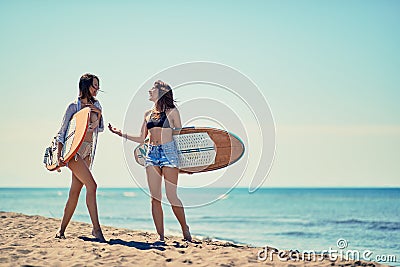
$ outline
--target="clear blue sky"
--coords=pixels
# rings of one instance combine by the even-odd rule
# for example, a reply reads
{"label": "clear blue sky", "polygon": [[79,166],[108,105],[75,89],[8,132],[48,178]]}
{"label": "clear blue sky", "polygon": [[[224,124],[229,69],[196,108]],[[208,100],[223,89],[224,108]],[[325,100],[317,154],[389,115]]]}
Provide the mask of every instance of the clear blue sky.
{"label": "clear blue sky", "polygon": [[[166,67],[189,61],[213,61],[232,66],[248,76],[257,84],[267,99],[275,118],[277,138],[276,158],[265,186],[400,186],[400,181],[400,89],[400,52],[400,1],[167,1],[84,1],[0,1],[0,88],[2,97],[1,114],[1,157],[0,186],[68,186],[70,173],[67,169],[61,174],[47,172],[41,164],[44,148],[58,129],[65,108],[77,95],[77,83],[81,73],[92,72],[100,77],[101,86],[107,93],[99,95],[106,121],[122,126],[126,110],[133,95],[144,81]],[[106,132],[101,135],[94,170],[97,181],[103,187],[134,186],[124,162],[122,144],[119,139]],[[247,186],[245,179],[240,185]]]}

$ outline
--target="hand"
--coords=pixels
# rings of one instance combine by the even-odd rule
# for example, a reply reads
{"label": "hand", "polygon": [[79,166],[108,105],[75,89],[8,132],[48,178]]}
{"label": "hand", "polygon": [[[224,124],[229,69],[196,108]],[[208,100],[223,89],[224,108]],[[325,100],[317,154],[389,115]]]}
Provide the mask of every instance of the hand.
{"label": "hand", "polygon": [[116,128],[113,128],[109,122],[108,127],[111,132],[120,136],[122,136],[122,131]]}
{"label": "hand", "polygon": [[86,105],[85,103],[83,107],[89,107],[91,110],[91,112],[94,112],[98,114],[99,115],[101,115],[101,110],[95,106],[91,103],[87,103]]}
{"label": "hand", "polygon": [[58,165],[57,163],[58,167],[62,167],[66,166],[66,162],[65,164],[63,157],[58,157]]}

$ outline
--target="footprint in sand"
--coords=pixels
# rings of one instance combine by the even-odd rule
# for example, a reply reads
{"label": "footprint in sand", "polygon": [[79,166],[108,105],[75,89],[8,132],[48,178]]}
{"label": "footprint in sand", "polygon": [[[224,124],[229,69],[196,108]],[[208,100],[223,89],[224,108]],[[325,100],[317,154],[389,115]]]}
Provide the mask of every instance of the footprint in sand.
{"label": "footprint in sand", "polygon": [[24,250],[17,250],[17,252],[25,255],[30,253],[33,251],[31,250],[26,250],[22,249]]}

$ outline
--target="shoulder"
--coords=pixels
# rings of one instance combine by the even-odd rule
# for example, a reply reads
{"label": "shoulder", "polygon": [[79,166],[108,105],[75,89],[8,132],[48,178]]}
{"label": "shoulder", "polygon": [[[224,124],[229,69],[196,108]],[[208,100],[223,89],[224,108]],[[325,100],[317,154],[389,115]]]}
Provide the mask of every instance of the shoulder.
{"label": "shoulder", "polygon": [[70,112],[76,112],[77,110],[77,102],[75,101],[71,102],[70,102],[67,107],[67,111]]}
{"label": "shoulder", "polygon": [[179,111],[176,107],[171,109],[166,110],[166,114],[172,116],[178,116],[180,115]]}
{"label": "shoulder", "polygon": [[151,114],[152,110],[146,110],[144,114],[144,117],[145,119]]}

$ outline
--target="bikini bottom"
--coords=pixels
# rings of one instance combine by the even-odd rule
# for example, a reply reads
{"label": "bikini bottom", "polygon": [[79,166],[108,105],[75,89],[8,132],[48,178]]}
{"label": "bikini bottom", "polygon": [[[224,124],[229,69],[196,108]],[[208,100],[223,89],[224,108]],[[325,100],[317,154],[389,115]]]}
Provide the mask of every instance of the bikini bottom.
{"label": "bikini bottom", "polygon": [[[92,152],[92,148],[93,142],[88,142],[84,141],[80,147],[76,155],[75,156],[75,160],[77,160],[77,155],[78,155],[83,159],[84,159],[88,156],[90,156]],[[90,161],[90,158],[89,159]]]}

